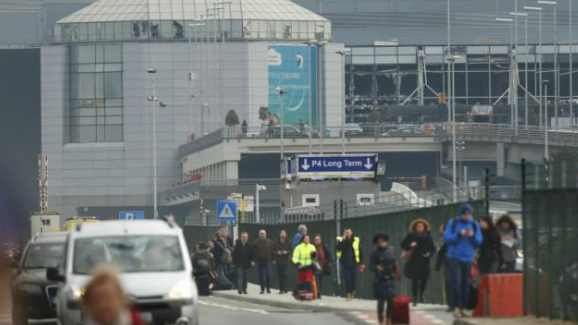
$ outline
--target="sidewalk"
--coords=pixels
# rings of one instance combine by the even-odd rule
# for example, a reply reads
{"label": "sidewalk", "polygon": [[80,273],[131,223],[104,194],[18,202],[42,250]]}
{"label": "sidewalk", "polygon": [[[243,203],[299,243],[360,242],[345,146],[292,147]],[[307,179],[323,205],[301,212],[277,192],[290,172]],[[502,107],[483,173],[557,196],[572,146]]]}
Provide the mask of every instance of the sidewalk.
{"label": "sidewalk", "polygon": [[[297,301],[290,293],[280,295],[276,289],[270,294],[259,294],[260,290],[259,285],[248,284],[248,295],[239,295],[236,290],[226,291],[214,291],[212,294],[216,297],[248,302],[256,304],[265,305],[289,309],[294,309],[318,312],[327,312],[362,311],[364,312],[369,311],[374,312],[376,309],[376,302],[373,300],[355,299],[349,302],[342,298],[330,296],[323,296],[321,300],[316,299],[310,302]],[[444,310],[446,307],[439,305],[425,304],[421,304],[416,307],[412,307],[412,311],[438,309]]]}
{"label": "sidewalk", "polygon": [[534,317],[507,318],[495,318],[486,317],[482,318],[468,318],[460,320],[456,320],[453,325],[576,325],[576,323],[558,321],[554,321],[547,319],[542,318],[538,319]]}

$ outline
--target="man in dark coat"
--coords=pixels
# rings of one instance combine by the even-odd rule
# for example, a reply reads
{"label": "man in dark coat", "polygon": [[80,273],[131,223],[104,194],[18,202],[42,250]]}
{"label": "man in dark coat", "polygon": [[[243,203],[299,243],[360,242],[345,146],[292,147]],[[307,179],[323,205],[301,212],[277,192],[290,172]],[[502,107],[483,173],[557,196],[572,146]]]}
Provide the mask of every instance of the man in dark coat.
{"label": "man in dark coat", "polygon": [[261,294],[265,294],[265,289],[267,293],[271,293],[270,288],[271,267],[271,263],[273,258],[273,245],[271,241],[267,237],[267,232],[263,229],[259,231],[259,237],[254,243],[254,258],[256,262],[258,268],[259,280],[261,288]]}
{"label": "man in dark coat", "polygon": [[253,249],[249,243],[249,238],[247,232],[243,232],[240,239],[237,240],[233,254],[233,264],[235,265],[237,272],[237,289],[239,294],[247,294],[247,275],[248,271],[254,263],[253,260]]}
{"label": "man in dark coat", "polygon": [[285,230],[281,230],[278,241],[273,245],[273,249],[274,261],[276,268],[278,277],[280,294],[288,293],[288,283],[287,285],[288,277],[288,268],[290,264],[291,260],[291,253],[293,248],[291,243],[288,238],[287,232]]}
{"label": "man in dark coat", "polygon": [[408,278],[412,280],[413,305],[416,306],[418,301],[424,303],[423,295],[426,289],[430,271],[430,259],[435,254],[436,250],[430,231],[430,225],[425,219],[416,219],[410,225],[410,231],[401,244],[404,254],[410,254],[411,256],[407,262],[404,269],[404,275]]}

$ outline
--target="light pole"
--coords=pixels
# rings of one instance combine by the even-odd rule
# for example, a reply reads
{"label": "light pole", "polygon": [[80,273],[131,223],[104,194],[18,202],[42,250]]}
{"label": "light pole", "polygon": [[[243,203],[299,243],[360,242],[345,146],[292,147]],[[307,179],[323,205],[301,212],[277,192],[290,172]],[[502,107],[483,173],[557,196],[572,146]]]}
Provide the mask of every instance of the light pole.
{"label": "light pole", "polygon": [[256,184],[255,193],[255,212],[256,222],[259,223],[260,221],[260,191],[262,191],[267,190],[266,186],[258,184]]}
{"label": "light pole", "polygon": [[542,104],[542,82],[543,78],[542,69],[543,56],[542,41],[542,13],[543,7],[524,6],[525,10],[536,12],[538,13],[539,29],[539,70],[538,77],[539,93],[538,95],[540,99],[539,104],[539,126],[542,127],[542,115],[543,111]]}
{"label": "light pole", "polygon": [[[457,148],[456,146],[456,148],[460,153],[466,149],[466,145],[465,147],[466,142],[462,140],[458,140],[460,141],[456,141]],[[464,184],[463,183],[465,179],[464,171],[462,166],[463,164],[462,159],[459,160],[460,179],[460,183]]]}
{"label": "light pole", "polygon": [[277,92],[279,99],[279,107],[280,123],[279,121],[280,127],[280,158],[282,164],[284,161],[284,103],[283,96],[286,92],[283,88],[279,87],[278,87],[274,90]]}
{"label": "light pole", "polygon": [[457,202],[457,196],[456,185],[457,181],[456,146],[456,124],[455,101],[455,60],[459,58],[459,56],[452,56],[447,59],[448,63],[449,74],[450,80],[449,78],[448,94],[451,93],[451,97],[448,97],[448,104],[451,104],[449,108],[450,116],[450,125],[452,129],[451,133],[452,135],[452,172],[453,202]]}
{"label": "light pole", "polygon": [[342,89],[343,103],[343,107],[341,111],[341,143],[342,155],[345,155],[346,150],[345,145],[345,111],[346,107],[345,88],[345,57],[348,52],[349,54],[349,49],[345,49],[340,51],[336,51],[335,53],[340,55],[342,60]]}
{"label": "light pole", "polygon": [[[188,42],[189,47],[188,51],[189,69],[189,133],[187,141],[189,140],[192,134],[191,129],[193,122],[193,99],[197,97],[195,97],[192,92],[192,83],[194,79],[196,87],[196,81],[199,77],[197,75],[198,71],[192,72],[191,53],[191,33],[189,33]],[[200,27],[206,25],[203,23],[191,23],[187,25],[193,32],[194,36],[195,48],[195,52],[197,45],[197,31],[196,27]],[[195,65],[195,70],[197,70],[197,65]],[[197,61],[197,58],[194,59]]]}
{"label": "light pole", "polygon": [[556,130],[558,127],[558,118],[559,110],[558,106],[559,100],[559,69],[558,62],[559,48],[558,44],[557,23],[557,1],[551,1],[541,0],[537,2],[540,4],[553,6],[553,21],[554,43],[554,98],[555,120],[555,124]]}
{"label": "light pole", "polygon": [[[451,47],[451,0],[447,0],[447,58],[451,58],[452,54]],[[450,100],[451,84],[451,65],[450,61],[447,61],[447,65],[448,73],[447,77],[448,81],[448,94],[446,94],[446,100],[448,103],[448,122],[451,122],[451,107],[449,104]],[[455,201],[455,196],[454,199]]]}
{"label": "light pole", "polygon": [[569,95],[570,109],[569,115],[571,120],[570,124],[573,124],[574,119],[575,119],[574,115],[573,102],[573,32],[572,34],[573,29],[572,16],[573,16],[572,5],[573,0],[568,0],[569,6],[569,28],[568,26],[569,39]]}
{"label": "light pole", "polygon": [[[521,16],[519,17],[524,17],[524,24],[525,44],[524,42],[525,48],[525,57],[524,62],[525,66],[524,68],[525,80],[524,84],[525,88],[524,95],[525,125],[527,129],[528,125],[528,116],[529,112],[528,103],[528,93],[529,89],[528,84],[528,58],[529,54],[528,43],[528,13],[520,13],[516,12],[509,14],[516,17]],[[517,27],[517,22],[516,25]],[[517,40],[517,35],[516,38]]]}
{"label": "light pole", "polygon": [[511,124],[515,130],[515,134],[517,134],[517,116],[518,118],[517,109],[518,100],[517,91],[517,87],[511,87],[516,83],[511,79],[516,77],[517,69],[512,63],[517,63],[516,56],[516,51],[514,37],[515,39],[514,24],[515,20],[510,18],[495,18],[496,21],[501,22],[510,23],[510,53],[511,59],[509,60],[510,66],[509,65],[510,73],[509,71],[510,77],[509,96],[511,103]]}
{"label": "light pole", "polygon": [[[316,48],[318,41],[314,39],[307,42],[308,46],[309,56],[309,67],[308,71],[309,75],[309,90],[310,88],[309,94],[308,117],[308,124],[309,128],[308,141],[308,146],[309,154],[312,155],[312,144],[313,122],[313,117],[312,106],[313,102],[312,93],[313,95],[312,88],[312,60],[311,56],[312,52],[311,50]],[[316,94],[318,96],[317,91]]]}
{"label": "light pole", "polygon": [[550,158],[549,157],[549,153],[548,134],[548,89],[549,80],[543,80],[544,94],[545,94],[544,101],[545,101],[544,105],[545,109],[544,114],[545,118],[544,125],[544,129],[545,149],[544,154],[546,159]]}
{"label": "light pole", "polygon": [[152,105],[153,129],[153,218],[158,220],[158,213],[157,190],[157,157],[156,124],[156,102],[158,101],[158,97],[156,95],[156,78],[155,78],[157,70],[153,68],[148,68],[147,73],[152,76],[152,95],[148,96],[147,99]]}
{"label": "light pole", "polygon": [[318,114],[318,126],[319,148],[319,153],[323,154],[324,122],[324,114],[325,112],[324,107],[325,99],[324,97],[325,93],[323,84],[324,80],[323,67],[324,62],[322,58],[321,59],[321,54],[325,55],[325,51],[322,50],[324,45],[329,43],[324,40],[317,43],[317,61],[318,59],[316,78],[317,76],[317,84],[318,108],[317,106]]}

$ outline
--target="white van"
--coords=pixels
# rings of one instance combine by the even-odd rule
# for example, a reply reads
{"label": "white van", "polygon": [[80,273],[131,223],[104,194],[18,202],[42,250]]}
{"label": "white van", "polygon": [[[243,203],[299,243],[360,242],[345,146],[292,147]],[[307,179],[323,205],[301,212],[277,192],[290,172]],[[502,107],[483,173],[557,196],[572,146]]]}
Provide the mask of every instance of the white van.
{"label": "white van", "polygon": [[83,325],[83,317],[79,304],[85,286],[90,279],[91,270],[101,265],[112,265],[120,271],[122,285],[136,308],[140,311],[143,321],[148,324],[171,325],[198,325],[198,295],[188,251],[181,229],[172,222],[145,220],[134,220],[130,221],[106,221],[98,223],[79,224],[70,233],[66,246],[64,266],[47,270],[47,278],[61,283],[56,300],[58,321],[60,325]]}

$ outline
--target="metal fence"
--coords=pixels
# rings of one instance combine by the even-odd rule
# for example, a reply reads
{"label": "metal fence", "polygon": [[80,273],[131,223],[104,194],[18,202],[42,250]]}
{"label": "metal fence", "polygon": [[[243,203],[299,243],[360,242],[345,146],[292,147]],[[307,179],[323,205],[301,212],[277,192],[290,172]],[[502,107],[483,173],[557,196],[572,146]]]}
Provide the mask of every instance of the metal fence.
{"label": "metal fence", "polygon": [[[576,169],[568,172],[568,165],[576,164],[576,161],[560,159],[555,158],[545,166],[537,168],[523,164],[523,238],[524,260],[524,304],[526,313],[540,317],[547,317],[551,319],[578,321],[578,254],[575,249],[578,245],[578,190]],[[566,168],[561,167],[566,164]]]}
{"label": "metal fence", "polygon": [[[316,217],[308,219],[304,218],[296,220],[281,220],[274,223],[266,223],[246,222],[239,225],[240,231],[247,231],[252,240],[256,238],[260,229],[266,230],[271,238],[276,238],[280,230],[286,230],[292,239],[300,223],[306,224],[310,235],[320,234],[324,242],[333,253],[335,252],[336,238],[345,227],[351,227],[356,235],[361,238],[363,246],[363,253],[366,258],[366,265],[373,248],[371,242],[373,235],[378,232],[383,232],[389,234],[391,245],[395,247],[398,257],[401,252],[399,246],[404,237],[408,232],[410,222],[418,218],[423,218],[429,221],[432,227],[432,235],[435,241],[439,242],[441,235],[440,228],[443,223],[455,215],[461,203],[456,204],[443,205],[424,208],[369,215],[361,217],[351,218],[345,217],[345,204],[337,204],[336,218],[327,220]],[[445,297],[442,274],[433,271],[435,255],[432,260],[430,284],[425,296],[426,301],[430,303],[444,303]],[[200,240],[210,239],[216,230],[216,227],[193,226],[185,226],[185,233],[190,244]],[[357,296],[363,298],[372,299],[372,283],[373,275],[366,270],[366,274],[359,274]],[[334,267],[331,276],[331,282],[328,277],[322,291],[326,295],[334,295],[343,292],[337,284],[337,275]],[[475,215],[482,215],[485,210],[485,205],[482,200],[470,202],[474,209]],[[400,284],[400,292],[406,294],[410,291],[410,281],[405,278]],[[253,269],[250,273],[250,282],[258,283],[257,271]],[[273,288],[277,287],[277,279],[273,275],[272,282]],[[294,284],[295,274],[291,274],[291,284]]]}

